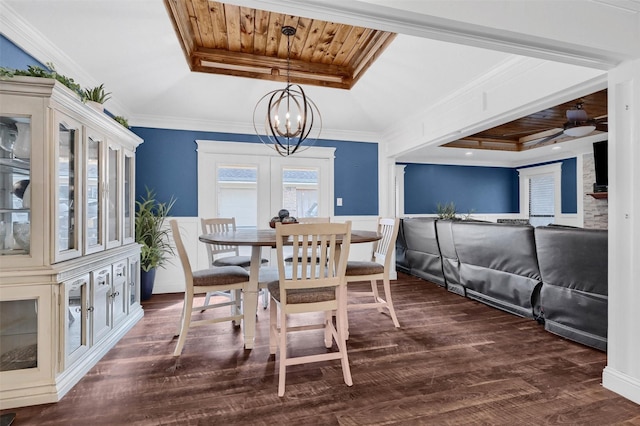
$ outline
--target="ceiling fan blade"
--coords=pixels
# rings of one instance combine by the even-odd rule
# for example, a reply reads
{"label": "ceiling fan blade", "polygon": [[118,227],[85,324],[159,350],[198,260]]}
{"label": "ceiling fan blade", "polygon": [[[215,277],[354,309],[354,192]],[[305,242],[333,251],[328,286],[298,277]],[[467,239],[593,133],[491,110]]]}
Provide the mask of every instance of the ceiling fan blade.
{"label": "ceiling fan blade", "polygon": [[541,132],[546,130],[544,129],[533,130],[529,129],[530,130],[525,130],[517,132],[514,132],[502,134],[502,137],[517,136],[515,135],[528,134],[532,132],[535,133]]}
{"label": "ceiling fan blade", "polygon": [[523,143],[522,144],[523,147],[527,147],[528,148],[541,144],[545,143],[554,139],[564,134],[564,129],[551,129],[554,130],[559,130],[554,133],[549,135],[545,137],[540,137],[537,139],[527,141]]}
{"label": "ceiling fan blade", "polygon": [[564,129],[560,128],[554,128],[546,130],[519,138],[518,142],[524,144],[528,143],[526,142],[536,141],[540,139],[548,137],[552,135],[556,136],[557,134],[562,133]]}

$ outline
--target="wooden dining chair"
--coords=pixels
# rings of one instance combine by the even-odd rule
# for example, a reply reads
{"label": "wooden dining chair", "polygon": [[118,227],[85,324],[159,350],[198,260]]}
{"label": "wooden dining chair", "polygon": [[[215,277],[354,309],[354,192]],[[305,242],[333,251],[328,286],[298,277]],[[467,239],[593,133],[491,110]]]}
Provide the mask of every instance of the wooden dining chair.
{"label": "wooden dining chair", "polygon": [[[222,266],[239,266],[248,270],[250,268],[251,256],[240,255],[238,246],[218,244],[205,244],[209,261],[209,265],[217,267]],[[207,234],[217,232],[232,232],[236,231],[236,222],[234,216],[229,218],[201,218],[201,226],[203,234]],[[239,293],[229,292],[219,292],[206,295],[205,300],[205,305],[209,303],[210,297],[214,295],[219,295],[228,297],[239,305],[240,301]],[[262,290],[263,308],[267,309],[269,298],[268,291],[264,287]],[[262,258],[261,261],[262,264],[268,263],[268,259]]]}
{"label": "wooden dining chair", "polygon": [[[371,281],[371,291],[349,291],[347,286],[350,301],[347,306],[348,310],[375,308],[381,313],[385,307],[387,309],[395,327],[400,327],[393,305],[389,275],[392,266],[394,249],[399,227],[399,218],[378,218],[377,232],[382,235],[381,239],[374,242],[370,261],[348,261],[346,269],[346,279],[347,283],[362,281]],[[382,280],[385,298],[381,298],[378,289],[378,280]],[[362,296],[372,298],[374,302],[368,301],[363,301]],[[348,328],[345,333],[348,339]],[[348,317],[344,322],[348,324]]]}
{"label": "wooden dining chair", "polygon": [[[345,273],[351,238],[351,221],[344,223],[325,223],[285,225],[276,223],[276,245],[279,280],[268,284],[272,300],[270,311],[270,354],[279,353],[279,376],[278,395],[283,397],[285,390],[286,367],[292,365],[340,359],[345,383],[350,387],[352,383],[342,322],[346,316],[345,281]],[[306,330],[323,329],[325,348],[331,348],[334,340],[337,345],[337,351],[291,357],[287,354],[287,334]],[[324,312],[324,321],[319,323],[292,326],[288,324],[288,316],[294,314],[302,314],[311,312]],[[309,250],[315,254],[309,257],[293,258],[292,265],[286,265],[284,247],[291,242],[294,248],[305,252]],[[332,312],[335,312],[338,326],[334,326],[332,319]]]}
{"label": "wooden dining chair", "polygon": [[[330,217],[303,217],[301,218],[297,218],[298,223],[302,224],[315,223],[330,223]],[[293,259],[293,252],[285,258],[285,262],[291,263]],[[299,261],[301,261],[300,253],[298,255]],[[287,247],[285,250],[289,251],[290,247]]]}
{"label": "wooden dining chair", "polygon": [[[242,311],[234,300],[216,303],[207,303],[203,306],[193,307],[195,295],[224,291],[241,291],[249,281],[249,273],[243,268],[239,266],[232,266],[212,267],[207,269],[193,271],[182,239],[177,221],[173,218],[170,222],[173,239],[181,262],[185,280],[184,302],[178,332],[178,340],[173,356],[180,356],[185,343],[188,330],[191,327],[227,321],[238,322],[243,318]],[[193,312],[217,308],[227,306],[232,306],[232,311],[230,315],[221,317],[193,320],[192,316]]]}

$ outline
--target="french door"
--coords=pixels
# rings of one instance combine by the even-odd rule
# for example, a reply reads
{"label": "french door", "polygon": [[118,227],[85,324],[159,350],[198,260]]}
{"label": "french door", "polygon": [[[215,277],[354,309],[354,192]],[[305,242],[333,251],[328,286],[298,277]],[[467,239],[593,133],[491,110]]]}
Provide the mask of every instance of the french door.
{"label": "french door", "polygon": [[331,216],[333,212],[333,167],[334,149],[313,147],[291,157],[281,157],[267,146],[250,143],[203,141],[198,141],[198,217],[235,217],[237,227],[263,229],[268,228],[269,220],[284,208],[289,210],[291,216],[298,217]]}

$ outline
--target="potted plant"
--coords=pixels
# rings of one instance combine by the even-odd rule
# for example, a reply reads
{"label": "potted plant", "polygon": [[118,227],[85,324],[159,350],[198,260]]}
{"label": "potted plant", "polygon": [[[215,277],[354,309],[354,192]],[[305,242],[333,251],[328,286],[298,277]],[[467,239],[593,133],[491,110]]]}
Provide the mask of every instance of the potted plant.
{"label": "potted plant", "polygon": [[140,265],[141,271],[141,300],[147,300],[151,297],[157,268],[162,267],[170,255],[174,253],[169,237],[170,230],[163,225],[176,200],[172,196],[169,202],[163,203],[156,200],[156,192],[146,187],[146,194],[136,201],[137,210],[135,216],[135,241],[141,245]]}
{"label": "potted plant", "polygon": [[85,89],[84,94],[84,99],[87,104],[100,111],[104,111],[103,105],[106,101],[110,99],[111,92],[105,92],[103,83],[102,84],[93,88]]}
{"label": "potted plant", "polygon": [[128,120],[123,116],[115,116],[114,119],[116,121],[120,124],[126,128],[129,128]]}
{"label": "potted plant", "polygon": [[74,79],[58,73],[52,62],[46,63],[47,69],[36,66],[30,65],[27,70],[20,70],[3,67],[0,67],[0,79],[7,78],[11,78],[15,76],[24,76],[55,79],[70,89],[78,95],[83,98],[85,94],[80,85],[75,82]]}
{"label": "potted plant", "polygon": [[457,219],[455,203],[451,202],[445,204],[437,203],[436,209],[437,213],[439,219],[449,220],[453,220]]}

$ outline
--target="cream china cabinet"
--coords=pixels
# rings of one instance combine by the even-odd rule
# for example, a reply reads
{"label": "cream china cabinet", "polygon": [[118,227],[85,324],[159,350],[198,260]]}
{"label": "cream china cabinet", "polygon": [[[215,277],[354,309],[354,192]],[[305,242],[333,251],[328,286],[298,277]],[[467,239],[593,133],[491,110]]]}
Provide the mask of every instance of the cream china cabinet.
{"label": "cream china cabinet", "polygon": [[0,80],[0,405],[1,409],[59,401],[143,315],[139,300],[139,245],[134,242],[134,179],[135,149],[143,141],[108,116],[89,107],[80,101],[76,94],[52,79],[23,77]]}

